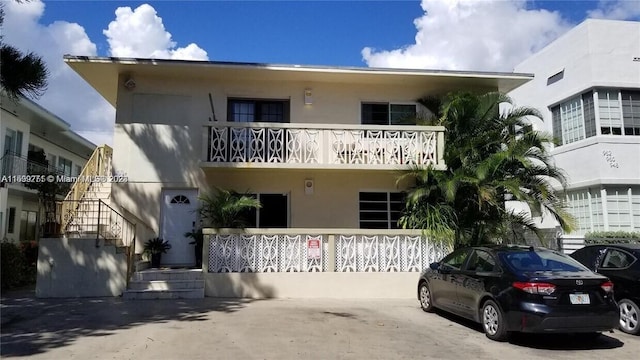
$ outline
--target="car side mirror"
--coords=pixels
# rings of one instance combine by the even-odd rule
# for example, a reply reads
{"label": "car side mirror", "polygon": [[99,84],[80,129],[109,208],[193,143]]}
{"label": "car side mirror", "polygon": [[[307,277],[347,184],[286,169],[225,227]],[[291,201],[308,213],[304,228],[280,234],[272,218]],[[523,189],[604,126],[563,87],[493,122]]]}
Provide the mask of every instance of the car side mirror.
{"label": "car side mirror", "polygon": [[440,263],[436,262],[429,264],[430,269],[435,270],[439,270],[440,266]]}

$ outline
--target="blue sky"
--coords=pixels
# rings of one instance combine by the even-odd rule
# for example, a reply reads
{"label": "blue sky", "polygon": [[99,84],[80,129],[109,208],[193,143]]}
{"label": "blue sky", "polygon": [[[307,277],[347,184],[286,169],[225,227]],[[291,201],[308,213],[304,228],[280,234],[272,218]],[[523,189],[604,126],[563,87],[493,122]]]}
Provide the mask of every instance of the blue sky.
{"label": "blue sky", "polygon": [[470,70],[511,71],[514,66],[588,17],[640,21],[640,1],[621,0],[591,1],[463,0],[365,1],[158,1],[140,2],[110,1],[50,1],[34,0],[24,3],[2,0],[5,6],[4,40],[24,51],[32,51],[42,56],[51,71],[48,91],[37,102],[71,124],[72,128],[95,143],[111,143],[115,110],[62,62],[62,54],[102,56],[142,57],[316,65],[393,67]]}

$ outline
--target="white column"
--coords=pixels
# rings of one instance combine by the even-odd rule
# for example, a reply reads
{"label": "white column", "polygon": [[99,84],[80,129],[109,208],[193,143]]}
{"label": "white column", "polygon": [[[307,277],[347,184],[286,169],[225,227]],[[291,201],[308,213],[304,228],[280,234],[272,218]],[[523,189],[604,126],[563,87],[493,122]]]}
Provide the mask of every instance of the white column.
{"label": "white column", "polygon": [[603,215],[604,231],[609,231],[608,211],[607,200],[607,193],[605,188],[601,188],[601,195],[602,207]]}
{"label": "white column", "polygon": [[594,108],[595,120],[596,132],[596,136],[598,135],[602,135],[601,132],[601,124],[599,112],[598,92],[594,89],[592,96],[593,96]]}
{"label": "white column", "polygon": [[630,226],[630,231],[635,231],[634,216],[633,202],[632,193],[632,189],[630,186],[627,191],[627,199],[629,206]]}

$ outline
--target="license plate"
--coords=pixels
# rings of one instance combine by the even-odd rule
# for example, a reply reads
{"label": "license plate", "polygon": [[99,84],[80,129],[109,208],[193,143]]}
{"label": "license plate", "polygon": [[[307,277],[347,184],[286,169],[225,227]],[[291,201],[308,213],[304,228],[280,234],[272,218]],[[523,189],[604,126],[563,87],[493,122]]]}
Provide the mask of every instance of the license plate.
{"label": "license plate", "polygon": [[590,304],[590,299],[589,294],[569,294],[569,296],[571,304]]}

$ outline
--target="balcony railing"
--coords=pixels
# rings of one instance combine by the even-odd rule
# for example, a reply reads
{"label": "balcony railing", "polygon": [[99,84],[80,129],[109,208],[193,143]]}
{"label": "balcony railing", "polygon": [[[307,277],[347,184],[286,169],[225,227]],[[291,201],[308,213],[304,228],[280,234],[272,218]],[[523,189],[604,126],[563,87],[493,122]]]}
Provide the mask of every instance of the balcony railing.
{"label": "balcony railing", "polygon": [[222,123],[206,127],[205,138],[206,147],[203,156],[206,166],[288,167],[295,168],[343,168],[390,169],[409,168],[413,166],[432,166],[443,170],[446,166],[442,158],[444,146],[444,127],[418,126],[345,125],[329,124],[268,123]]}
{"label": "balcony railing", "polygon": [[1,175],[6,176],[40,175],[46,175],[48,174],[61,175],[65,174],[61,170],[54,166],[45,164],[30,160],[28,158],[19,156],[13,153],[8,152],[3,155],[1,161],[2,171]]}

